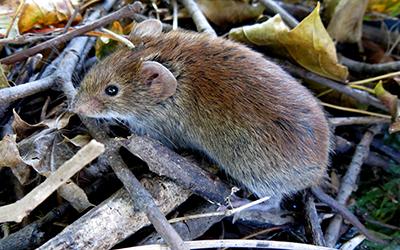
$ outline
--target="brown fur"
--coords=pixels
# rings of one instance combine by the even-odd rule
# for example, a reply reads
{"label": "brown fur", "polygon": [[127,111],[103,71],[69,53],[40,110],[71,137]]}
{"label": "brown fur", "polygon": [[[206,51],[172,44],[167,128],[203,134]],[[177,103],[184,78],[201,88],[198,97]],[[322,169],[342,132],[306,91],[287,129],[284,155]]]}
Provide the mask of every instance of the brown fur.
{"label": "brown fur", "polygon": [[[259,196],[278,194],[285,195],[317,184],[324,174],[328,163],[329,143],[329,129],[324,113],[311,93],[275,64],[265,59],[261,55],[242,45],[220,38],[211,38],[207,35],[174,31],[154,37],[150,36],[134,39],[138,47],[134,50],[122,48],[95,66],[85,78],[76,98],[75,109],[82,114],[95,117],[116,118],[130,121],[132,128],[139,132],[146,133],[174,146],[194,149],[204,153],[223,168],[232,177]],[[159,62],[171,71],[177,80],[178,84],[176,92],[172,97],[160,103],[149,92],[139,73],[142,62],[151,60]],[[104,94],[104,88],[111,83],[120,86],[121,90],[117,97],[109,97]]]}

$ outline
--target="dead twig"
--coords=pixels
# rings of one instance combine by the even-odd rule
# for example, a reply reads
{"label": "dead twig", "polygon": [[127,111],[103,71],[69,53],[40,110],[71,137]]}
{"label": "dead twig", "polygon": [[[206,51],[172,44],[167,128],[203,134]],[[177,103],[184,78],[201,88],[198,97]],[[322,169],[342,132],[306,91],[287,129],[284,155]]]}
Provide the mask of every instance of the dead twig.
{"label": "dead twig", "polygon": [[[149,137],[132,135],[129,139],[128,143],[124,145],[127,150],[147,163],[151,171],[161,176],[166,176],[186,188],[208,200],[222,204],[224,204],[226,197],[229,197],[231,192],[230,188],[220,180],[210,177],[209,173],[208,173],[192,162],[181,156],[165,146],[163,146],[160,142]],[[186,171],[182,171],[183,168]]]}
{"label": "dead twig", "polygon": [[212,28],[198,6],[197,5],[193,0],[180,0],[180,1],[185,7],[188,11],[194,22],[198,31],[200,32],[204,32],[209,34],[212,36],[216,37],[217,35],[213,28]]}
{"label": "dead twig", "polygon": [[337,117],[329,118],[329,123],[334,126],[338,126],[355,125],[362,125],[381,124],[387,124],[391,122],[391,119],[378,117],[367,116],[365,117]]}
{"label": "dead twig", "polygon": [[379,109],[383,110],[388,112],[388,108],[383,105],[379,100],[366,92],[355,89],[336,81],[329,79],[306,70],[287,61],[277,59],[268,57],[269,59],[276,62],[280,65],[287,71],[297,77],[328,87],[337,91],[353,98],[361,103],[368,104]]}
{"label": "dead twig", "polygon": [[[357,145],[355,153],[351,162],[345,175],[342,179],[340,188],[336,199],[340,204],[345,205],[347,201],[354,189],[356,185],[356,181],[359,174],[361,170],[361,166],[367,157],[369,153],[369,148],[374,136],[381,131],[382,127],[381,125],[377,125],[372,127],[366,132],[358,145]],[[328,246],[334,246],[339,238],[339,234],[343,219],[341,215],[336,215],[332,220],[329,225],[326,231],[325,238]]]}
{"label": "dead twig", "polygon": [[307,218],[307,221],[311,230],[311,231],[313,242],[316,245],[322,246],[326,246],[326,244],[323,233],[321,227],[317,211],[315,206],[314,199],[311,195],[308,195],[307,200],[305,205],[305,209]]}
{"label": "dead twig", "polygon": [[19,222],[58,188],[86,165],[96,158],[102,153],[104,152],[104,145],[94,140],[93,140],[77,152],[71,159],[67,161],[61,166],[41,184],[35,188],[23,198],[12,204],[0,207],[0,222],[13,221]]}
{"label": "dead twig", "polygon": [[67,33],[59,36],[47,41],[25,50],[15,53],[7,57],[0,59],[0,63],[5,64],[11,64],[16,62],[27,58],[47,48],[53,47],[59,44],[70,40],[75,37],[110,23],[113,21],[132,16],[136,13],[140,12],[142,5],[138,2],[126,6],[117,11],[99,19],[88,24],[86,24]]}
{"label": "dead twig", "polygon": [[399,71],[400,71],[400,61],[391,62],[376,64],[372,64],[360,62],[351,59],[343,56],[340,57],[340,62],[344,65],[348,67],[351,71],[361,74],[366,75],[380,75],[392,72]]}
{"label": "dead twig", "polygon": [[55,77],[56,76],[53,75],[34,81],[24,84],[19,85],[12,87],[4,88],[0,89],[0,105],[4,105],[7,103],[9,103],[19,99],[25,97],[44,91],[50,89],[52,85],[53,85],[55,80]]}
{"label": "dead twig", "polygon": [[[334,250],[334,248],[323,247],[306,244],[280,241],[256,240],[201,240],[197,241],[186,241],[185,244],[192,249],[199,249],[222,248],[244,248],[267,249],[275,249],[298,250]],[[125,248],[119,250],[168,250],[172,249],[164,245],[149,245],[143,246]]]}
{"label": "dead twig", "polygon": [[151,195],[140,183],[130,170],[127,168],[117,150],[115,149],[108,148],[107,156],[107,160],[110,164],[113,170],[124,185],[134,203],[134,207],[145,213],[147,217],[160,235],[162,235],[165,241],[172,249],[183,250],[189,249],[178,234],[170,224],[155,203]]}
{"label": "dead twig", "polygon": [[299,23],[295,18],[284,9],[280,6],[275,1],[269,0],[261,0],[260,2],[268,9],[277,14],[279,14],[289,27],[292,28],[296,27]]}

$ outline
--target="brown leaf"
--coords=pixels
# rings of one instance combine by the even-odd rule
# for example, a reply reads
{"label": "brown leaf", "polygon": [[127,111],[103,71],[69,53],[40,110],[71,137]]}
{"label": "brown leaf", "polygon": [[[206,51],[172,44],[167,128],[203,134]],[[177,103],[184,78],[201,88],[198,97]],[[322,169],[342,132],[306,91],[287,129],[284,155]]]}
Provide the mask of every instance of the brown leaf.
{"label": "brown leaf", "polygon": [[11,168],[15,167],[22,162],[22,159],[19,153],[16,142],[16,135],[14,134],[12,135],[6,135],[0,142],[0,156],[1,154],[0,163],[0,168],[3,167],[11,167]]}
{"label": "brown leaf", "polygon": [[18,139],[24,138],[32,134],[37,131],[47,127],[46,125],[42,123],[34,124],[33,125],[26,122],[17,114],[15,110],[13,110],[14,118],[13,122],[12,123],[12,127],[14,132],[18,137]]}
{"label": "brown leaf", "polygon": [[368,0],[360,0],[356,1],[352,0],[341,0],[337,6],[336,5],[335,11],[330,21],[327,29],[332,38],[336,41],[340,42],[344,42],[357,43],[361,41],[362,29],[363,18],[368,4]]}

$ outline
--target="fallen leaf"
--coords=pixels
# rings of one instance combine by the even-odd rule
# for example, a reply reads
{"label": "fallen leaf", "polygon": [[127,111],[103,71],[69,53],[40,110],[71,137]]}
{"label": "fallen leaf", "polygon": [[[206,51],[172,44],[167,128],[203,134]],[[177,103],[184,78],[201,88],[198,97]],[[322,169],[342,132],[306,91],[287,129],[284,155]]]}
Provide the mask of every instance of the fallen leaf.
{"label": "fallen leaf", "polygon": [[217,1],[213,0],[197,0],[197,4],[206,17],[213,23],[219,26],[224,27],[234,24],[252,20],[257,19],[263,12],[265,8],[263,4],[259,3],[251,4],[251,1],[247,0],[221,0]]}
{"label": "fallen leaf", "polygon": [[58,194],[70,203],[74,209],[78,211],[80,213],[92,206],[94,206],[88,199],[88,198],[85,192],[76,184],[70,180],[64,184],[57,189]]}
{"label": "fallen leaf", "polygon": [[396,16],[400,14],[400,1],[396,0],[369,0],[367,10],[369,12],[376,12],[383,13],[387,14],[391,16]]}
{"label": "fallen leaf", "polygon": [[362,31],[363,18],[365,14],[368,2],[368,0],[360,0],[356,1],[352,0],[341,0],[336,7],[333,15],[329,23],[327,30],[331,37],[336,41],[341,42],[358,43],[361,41]]}
{"label": "fallen leaf", "polygon": [[3,67],[4,66],[0,64],[0,89],[3,88],[10,87],[9,82],[8,84],[8,80],[5,74]]}
{"label": "fallen leaf", "polygon": [[[57,24],[61,22],[67,22],[72,15],[74,11],[74,7],[72,6],[77,6],[80,2],[77,0],[26,0],[22,8],[20,16],[18,22],[19,31],[22,33],[32,29],[37,26],[45,26]],[[80,21],[82,18],[80,14],[75,17],[74,21]]]}
{"label": "fallen leaf", "polygon": [[14,109],[13,108],[14,121],[13,119],[12,126],[13,130],[19,139],[24,138],[32,134],[37,131],[47,127],[48,126],[42,123],[34,124],[33,125],[26,122],[18,115]]}
{"label": "fallen leaf", "polygon": [[280,53],[281,55],[288,56],[305,68],[313,72],[331,79],[342,81],[346,80],[348,75],[348,71],[346,67],[338,63],[335,45],[323,25],[319,15],[319,2],[316,8],[301,23],[291,30],[284,24],[280,16],[277,15],[263,23],[232,29],[229,34],[230,38],[243,42],[252,43],[261,46],[266,46],[273,49],[276,53]]}
{"label": "fallen leaf", "polygon": [[82,147],[88,143],[89,143],[91,139],[92,139],[90,135],[78,135],[71,139],[65,136],[63,136],[65,140],[66,141],[73,144],[73,145],[78,147]]}
{"label": "fallen leaf", "polygon": [[54,129],[59,130],[66,127],[67,126],[69,122],[71,117],[76,114],[72,113],[66,112],[53,119],[47,119],[39,123],[35,124],[30,124],[26,122],[13,110],[14,115],[14,119],[12,125],[13,130],[17,135],[19,139],[24,138],[30,135],[39,130],[46,128]]}
{"label": "fallen leaf", "polygon": [[[20,3],[20,1],[10,0],[8,1],[3,1],[0,6],[0,38],[2,38],[6,37],[6,34],[9,29],[9,33],[8,37],[11,38],[18,36],[19,34],[18,26],[14,24],[10,23],[13,21],[13,17],[17,14],[16,11]],[[11,27],[9,25],[14,25]]]}
{"label": "fallen leaf", "polygon": [[19,152],[16,141],[16,136],[17,135],[14,134],[10,135],[6,135],[0,142],[0,156],[1,154],[0,163],[0,168],[3,167],[11,167],[11,168],[15,167],[22,162],[22,159]]}

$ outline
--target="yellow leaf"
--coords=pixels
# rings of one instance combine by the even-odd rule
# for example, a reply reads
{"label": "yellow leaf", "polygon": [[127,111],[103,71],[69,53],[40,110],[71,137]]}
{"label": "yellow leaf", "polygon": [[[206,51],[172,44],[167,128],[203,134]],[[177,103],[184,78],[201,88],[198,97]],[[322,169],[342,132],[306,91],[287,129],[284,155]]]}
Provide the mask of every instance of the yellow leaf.
{"label": "yellow leaf", "polygon": [[274,49],[273,51],[282,55],[287,56],[295,60],[298,64],[311,71],[320,75],[336,80],[343,81],[347,78],[348,72],[346,67],[338,63],[335,46],[332,40],[323,25],[319,15],[319,2],[316,8],[297,26],[291,30],[284,24],[279,14],[267,21],[261,24],[257,24],[250,26],[246,26],[230,30],[229,37],[235,40],[255,44],[261,46],[266,46]]}
{"label": "yellow leaf", "polygon": [[[25,32],[39,25],[52,25],[68,21],[73,14],[74,10],[73,6],[78,4],[78,0],[26,0],[26,1],[23,7],[19,18],[18,25],[20,32]],[[78,14],[74,21],[79,21],[83,18]]]}
{"label": "yellow leaf", "polygon": [[369,0],[368,5],[367,11],[370,12],[377,12],[391,15],[392,16],[396,16],[400,14],[400,1],[398,0]]}

